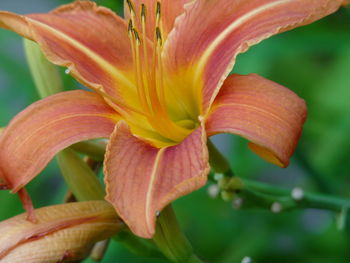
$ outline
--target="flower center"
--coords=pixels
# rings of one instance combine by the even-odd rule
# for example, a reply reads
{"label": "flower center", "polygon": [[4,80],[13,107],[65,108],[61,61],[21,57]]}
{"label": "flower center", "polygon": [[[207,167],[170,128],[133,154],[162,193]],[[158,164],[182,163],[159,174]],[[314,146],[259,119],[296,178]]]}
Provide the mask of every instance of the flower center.
{"label": "flower center", "polygon": [[[169,113],[169,109],[172,105],[171,99],[165,99],[165,91],[166,85],[163,72],[162,57],[163,42],[162,33],[161,8],[160,2],[156,2],[155,15],[154,37],[153,42],[148,38],[146,33],[147,13],[146,6],[141,3],[140,10],[140,16],[137,17],[134,6],[131,0],[127,0],[130,16],[128,27],[128,34],[130,41],[133,59],[133,68],[138,104],[136,108],[140,109],[139,111],[133,110],[133,116],[138,115],[135,119],[129,113],[129,117],[125,119],[129,124],[134,134],[144,138],[153,141],[156,146],[161,146],[175,144],[181,141],[190,134],[197,124],[190,119],[180,120]],[[178,103],[174,100],[174,104]],[[139,30],[136,25],[139,25]]]}

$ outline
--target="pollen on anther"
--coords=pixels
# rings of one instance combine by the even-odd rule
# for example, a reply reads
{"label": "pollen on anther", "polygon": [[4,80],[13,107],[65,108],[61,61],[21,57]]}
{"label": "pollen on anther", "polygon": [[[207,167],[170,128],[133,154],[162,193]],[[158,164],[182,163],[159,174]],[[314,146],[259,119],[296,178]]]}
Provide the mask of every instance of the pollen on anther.
{"label": "pollen on anther", "polygon": [[136,29],[134,27],[133,31],[135,38],[136,43],[139,45],[141,44],[141,40],[139,35]]}
{"label": "pollen on anther", "polygon": [[131,19],[130,18],[128,25],[128,33],[129,37],[132,37],[133,31],[133,23]]}
{"label": "pollen on anther", "polygon": [[156,30],[156,37],[157,41],[161,46],[162,44],[162,37],[161,32],[159,27],[157,27]]}
{"label": "pollen on anther", "polygon": [[132,3],[131,0],[128,0],[126,1],[129,9],[130,13],[132,16],[135,15],[134,8]]}
{"label": "pollen on anther", "polygon": [[161,6],[160,2],[157,1],[156,8],[156,18],[159,19],[160,19],[161,13]]}
{"label": "pollen on anther", "polygon": [[141,7],[141,18],[143,22],[144,20],[145,22],[146,18],[147,13],[145,4],[142,4]]}

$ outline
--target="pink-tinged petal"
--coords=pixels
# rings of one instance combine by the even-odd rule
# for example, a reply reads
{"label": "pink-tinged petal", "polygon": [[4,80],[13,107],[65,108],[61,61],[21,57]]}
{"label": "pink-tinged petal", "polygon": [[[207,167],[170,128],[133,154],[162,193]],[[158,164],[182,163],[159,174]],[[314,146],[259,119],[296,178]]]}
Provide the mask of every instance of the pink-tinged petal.
{"label": "pink-tinged petal", "polygon": [[119,122],[111,137],[107,150],[105,162],[105,180],[107,187],[107,200],[112,203],[119,215],[136,235],[146,238],[150,238],[154,235],[156,217],[157,211],[161,211],[164,207],[172,201],[201,187],[206,183],[208,170],[208,154],[206,144],[206,135],[203,127],[198,128],[181,143],[175,146],[164,148],[155,148],[132,135],[127,125],[123,122]]}
{"label": "pink-tinged petal", "polygon": [[117,233],[124,226],[116,214],[112,206],[104,201],[89,201],[87,202],[76,202],[65,204],[46,207],[34,210],[38,219],[35,224],[26,220],[26,215],[22,214],[1,222],[0,227],[1,234],[0,239],[0,262],[5,263],[40,263],[79,262],[88,256],[94,243],[109,238]]}
{"label": "pink-tinged petal", "polygon": [[227,78],[210,111],[206,124],[208,135],[213,135],[219,133],[231,133],[239,135],[251,141],[250,148],[264,159],[270,162],[283,167],[287,166],[298,142],[307,113],[305,102],[294,93],[288,89],[276,83],[254,74],[248,75],[232,75]]}
{"label": "pink-tinged petal", "polygon": [[222,0],[210,1],[206,0],[198,0],[186,8],[185,14],[176,21],[174,30],[169,34],[163,55],[168,73],[174,75],[178,82],[175,86],[195,89],[196,97],[203,97],[199,103],[204,112],[210,107],[222,84],[234,65],[236,56],[240,53],[244,52],[251,46],[278,33],[286,31],[296,27],[308,24],[334,12],[339,8],[344,0]]}
{"label": "pink-tinged petal", "polygon": [[116,15],[109,9],[102,7],[98,7],[95,3],[88,1],[75,1],[74,3],[63,6],[46,14],[33,14],[26,16],[22,16],[7,12],[0,12],[0,27],[14,31],[23,36],[38,42],[46,55],[50,61],[56,64],[68,67],[73,75],[88,87],[96,88],[102,85],[106,92],[114,96],[119,96],[118,87],[124,86],[133,89],[133,84],[129,78],[133,65],[130,45],[127,33],[127,25],[125,21]]}
{"label": "pink-tinged petal", "polygon": [[58,151],[70,145],[79,141],[102,137],[109,137],[119,117],[113,109],[108,106],[100,96],[94,93],[80,90],[76,90],[57,94],[46,98],[31,105],[15,117],[4,131],[0,138],[0,178],[3,178],[9,188],[16,192],[24,186],[42,170]]}
{"label": "pink-tinged petal", "polygon": [[[144,4],[146,8],[146,27],[147,37],[152,41],[155,37],[155,32],[156,10],[156,6],[159,1],[161,5],[161,25],[163,37],[165,39],[174,26],[175,19],[184,12],[184,5],[193,1],[191,0],[134,0],[132,1],[136,16],[137,22],[137,28],[140,29],[140,33],[142,31],[141,20],[141,4]],[[124,9],[125,19],[128,20],[130,19],[130,14],[128,5],[126,0],[124,0]]]}

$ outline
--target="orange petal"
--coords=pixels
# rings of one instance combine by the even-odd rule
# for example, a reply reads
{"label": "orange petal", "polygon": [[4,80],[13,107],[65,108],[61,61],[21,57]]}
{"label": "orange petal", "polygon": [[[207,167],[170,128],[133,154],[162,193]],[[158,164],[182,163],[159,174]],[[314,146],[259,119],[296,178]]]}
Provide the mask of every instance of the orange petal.
{"label": "orange petal", "polygon": [[213,1],[197,0],[186,8],[185,14],[176,21],[175,28],[169,35],[163,55],[166,60],[167,70],[171,74],[185,76],[177,78],[179,83],[175,86],[195,89],[197,97],[204,97],[199,103],[204,111],[208,110],[224,80],[232,69],[237,55],[245,51],[251,46],[278,33],[310,23],[334,12],[339,8],[344,0],[217,0]]}
{"label": "orange petal", "polygon": [[[155,38],[156,5],[158,1],[161,3],[161,25],[163,38],[165,39],[174,26],[175,19],[184,12],[184,5],[189,2],[192,2],[192,0],[132,0],[135,11],[137,18],[137,26],[140,30],[142,29],[140,15],[141,17],[141,6],[142,2],[145,5],[147,13],[146,14],[146,29],[148,38],[152,40]],[[124,0],[124,9],[125,19],[128,20],[130,19],[130,14],[128,5],[126,0]]]}
{"label": "orange petal", "polygon": [[15,31],[23,36],[38,42],[46,55],[50,61],[56,64],[68,67],[73,75],[88,87],[95,88],[101,86],[111,95],[118,97],[119,93],[117,87],[124,86],[133,88],[133,83],[128,79],[127,74],[132,68],[132,58],[130,45],[127,33],[127,26],[124,20],[116,15],[109,9],[101,7],[97,7],[95,3],[88,1],[75,1],[74,3],[63,6],[47,14],[33,14],[26,16],[22,16],[7,12],[0,12],[0,27]]}
{"label": "orange petal", "polygon": [[302,130],[303,125],[305,121],[307,112],[305,102],[294,93],[288,89],[280,85],[255,74],[251,74],[246,76],[240,75],[232,75],[226,79],[220,92],[215,100],[206,123],[208,135],[213,135],[219,133],[231,133],[240,135],[251,141],[250,148],[264,159],[277,165],[284,167],[288,166],[289,160],[294,151]]}
{"label": "orange petal", "polygon": [[9,187],[15,192],[24,186],[42,170],[58,151],[76,142],[89,139],[101,137],[108,137],[111,133],[118,118],[114,110],[109,107],[100,96],[94,93],[80,90],[76,90],[57,94],[46,98],[33,104],[16,116],[2,134],[0,138],[0,178],[3,178]]}
{"label": "orange petal", "polygon": [[155,231],[156,214],[172,201],[201,187],[206,183],[208,170],[208,155],[206,145],[206,135],[204,129],[200,127],[185,139],[182,143],[171,147],[158,149],[140,140],[131,134],[127,125],[123,122],[119,122],[116,127],[113,133],[107,150],[105,162],[105,180],[107,187],[107,195],[106,199],[113,204],[117,212],[135,234],[145,238],[151,238]]}
{"label": "orange petal", "polygon": [[28,263],[79,262],[87,256],[95,242],[108,238],[117,233],[121,229],[122,224],[111,205],[104,201],[90,201],[88,202],[78,202],[41,208],[35,210],[38,220],[35,224],[26,220],[26,215],[22,214],[6,220],[0,223],[0,261],[3,263],[19,263],[23,262]]}

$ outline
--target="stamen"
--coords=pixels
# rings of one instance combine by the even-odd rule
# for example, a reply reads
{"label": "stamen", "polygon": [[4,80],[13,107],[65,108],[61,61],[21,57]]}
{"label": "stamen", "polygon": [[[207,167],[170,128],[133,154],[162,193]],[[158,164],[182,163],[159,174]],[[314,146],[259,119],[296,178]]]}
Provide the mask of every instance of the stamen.
{"label": "stamen", "polygon": [[[163,137],[173,141],[180,141],[188,135],[189,130],[176,124],[170,117],[167,108],[165,97],[162,59],[161,55],[163,45],[161,15],[161,2],[157,1],[155,9],[155,27],[153,52],[149,55],[149,41],[147,35],[147,26],[146,28],[147,12],[146,5],[142,3],[140,7],[140,18],[142,35],[141,36],[136,28],[136,16],[134,6],[132,0],[127,0],[127,4],[130,12],[130,18],[128,26],[128,34],[130,41],[133,58],[136,85],[136,89],[141,108],[137,110],[118,101],[119,100],[106,95],[104,96],[115,104],[116,110],[126,117],[132,112],[138,113],[147,118],[148,122],[153,128],[158,133]],[[135,122],[132,124],[141,128],[137,119],[129,118],[128,122]]]}
{"label": "stamen", "polygon": [[158,46],[161,47],[162,45],[162,37],[161,32],[159,27],[157,27],[156,30],[156,38]]}
{"label": "stamen", "polygon": [[149,74],[148,67],[148,63],[149,63],[148,59],[147,42],[146,22],[146,19],[147,11],[146,7],[143,3],[141,6],[141,15],[142,33],[142,39],[144,44],[143,46],[143,50],[145,58],[145,62],[144,64],[147,68],[146,72]]}
{"label": "stamen", "polygon": [[128,25],[128,34],[129,38],[132,38],[133,32],[133,23],[131,19],[130,18]]}
{"label": "stamen", "polygon": [[164,84],[165,86],[163,75],[163,68],[161,56],[162,46],[163,41],[160,29],[157,26],[156,30],[156,34],[157,44],[156,48],[157,58],[158,68],[157,66],[158,72],[157,76],[158,80],[158,88],[157,88],[160,104],[164,112],[167,113],[165,97],[164,90]]}
{"label": "stamen", "polygon": [[141,40],[137,31],[134,27],[133,29],[134,37],[135,37],[135,41],[138,46],[141,45]]}
{"label": "stamen", "polygon": [[159,27],[159,23],[161,18],[161,6],[160,2],[157,1],[156,6],[156,27]]}
{"label": "stamen", "polygon": [[[147,10],[145,4],[142,3],[141,6],[141,20],[142,32],[143,50],[144,60],[143,58],[144,63],[143,64],[144,70],[146,74],[143,74],[145,87],[145,92],[146,94],[149,90],[149,81],[151,73],[149,67],[149,61],[147,36],[146,27],[146,22]],[[152,105],[152,101],[150,100],[149,100],[148,95],[146,99],[148,100],[149,105]]]}
{"label": "stamen", "polygon": [[142,23],[144,23],[146,19],[146,8],[145,4],[142,3],[141,6],[141,19]]}
{"label": "stamen", "polygon": [[131,0],[126,0],[129,10],[131,17],[134,17],[135,15],[134,6]]}
{"label": "stamen", "polygon": [[134,27],[133,31],[136,44],[135,51],[135,56],[136,68],[135,75],[137,83],[137,90],[142,108],[148,112],[149,112],[149,107],[146,96],[145,91],[142,68],[140,63],[141,59],[139,49],[142,42],[136,29]]}

